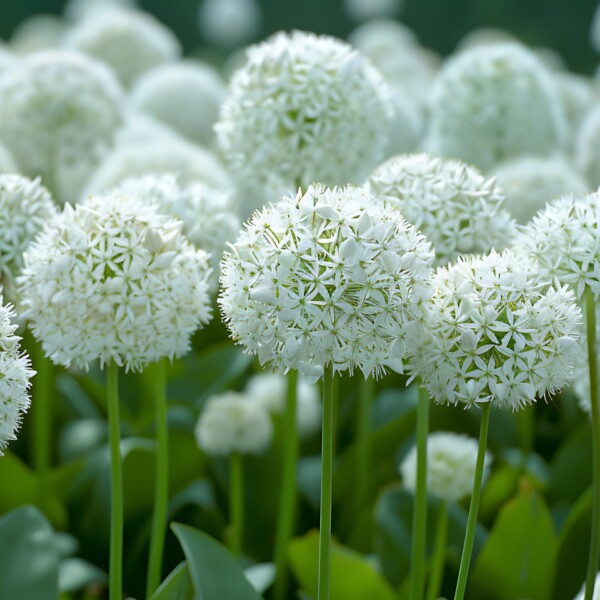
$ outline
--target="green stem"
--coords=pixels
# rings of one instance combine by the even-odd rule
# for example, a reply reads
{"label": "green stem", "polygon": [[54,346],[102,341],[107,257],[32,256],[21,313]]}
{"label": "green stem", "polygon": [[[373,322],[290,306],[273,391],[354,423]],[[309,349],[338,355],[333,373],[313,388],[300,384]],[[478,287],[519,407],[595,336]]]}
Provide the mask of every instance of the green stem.
{"label": "green stem", "polygon": [[463,600],[465,593],[473,546],[483,477],[484,465],[486,451],[491,401],[482,404],[480,431],[475,476],[469,511],[466,531],[455,596],[455,600]]}
{"label": "green stem", "polygon": [[149,563],[147,577],[146,596],[150,598],[161,582],[163,554],[166,532],[168,507],[169,474],[168,467],[168,429],[166,383],[166,367],[165,360],[163,359],[151,367],[151,376],[154,384],[156,419],[155,426],[156,430],[155,469],[155,486],[154,509],[150,542]]}
{"label": "green stem", "polygon": [[332,486],[333,464],[333,406],[334,402],[333,385],[333,372],[331,367],[325,367],[323,382],[323,410],[322,433],[321,499],[320,508],[319,553],[318,590],[317,600],[329,600],[330,578],[330,554],[332,511]]}
{"label": "green stem", "polygon": [[284,600],[287,585],[286,552],[288,543],[292,535],[295,515],[296,497],[296,477],[298,454],[297,407],[297,372],[292,370],[288,374],[285,412],[284,416],[283,465],[275,550],[276,579],[274,589],[274,600]]}
{"label": "green stem", "polygon": [[446,500],[441,500],[439,505],[437,525],[432,561],[431,571],[427,593],[427,600],[436,600],[439,598],[445,562],[448,525],[448,512]]}
{"label": "green stem", "polygon": [[591,417],[593,452],[593,468],[592,487],[593,491],[592,502],[592,522],[590,548],[587,570],[585,593],[584,600],[592,600],[594,593],[595,581],[600,555],[600,410],[598,394],[598,368],[596,346],[596,320],[594,295],[588,286],[585,293],[585,306],[590,387]]}
{"label": "green stem", "polygon": [[36,371],[33,387],[33,397],[31,409],[32,413],[32,462],[35,470],[44,480],[51,464],[52,403],[51,405],[53,380],[52,373],[52,365],[49,359],[45,356],[41,344],[32,340],[33,367]]}
{"label": "green stem", "polygon": [[427,508],[427,440],[429,424],[429,399],[427,393],[423,388],[419,387],[418,396],[417,419],[417,473],[413,515],[411,561],[410,600],[422,600],[424,594]]}
{"label": "green stem", "polygon": [[356,428],[357,459],[356,466],[355,507],[355,515],[360,514],[360,511],[364,509],[368,499],[369,481],[370,447],[370,410],[375,391],[375,383],[373,378],[361,379],[359,394],[359,399],[357,415]]}
{"label": "green stem", "polygon": [[230,507],[231,531],[230,546],[231,550],[234,554],[239,556],[242,550],[242,546],[244,522],[244,512],[243,471],[242,456],[237,452],[233,452],[230,457]]}
{"label": "green stem", "polygon": [[120,430],[118,384],[118,366],[112,362],[107,365],[107,397],[109,424],[109,435],[111,466],[111,524],[110,547],[109,578],[109,594],[110,600],[122,600],[122,569],[123,547],[123,509],[122,470],[120,444]]}

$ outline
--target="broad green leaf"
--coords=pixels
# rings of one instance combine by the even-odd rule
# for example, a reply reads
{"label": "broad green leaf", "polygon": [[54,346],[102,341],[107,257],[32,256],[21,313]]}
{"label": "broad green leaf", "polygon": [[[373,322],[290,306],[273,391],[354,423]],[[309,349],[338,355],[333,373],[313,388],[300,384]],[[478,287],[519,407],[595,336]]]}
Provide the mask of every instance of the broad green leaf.
{"label": "broad green leaf", "polygon": [[162,583],[152,596],[150,600],[194,600],[194,595],[193,588],[186,561],[184,561],[175,568]]}
{"label": "broad green leaf", "polygon": [[195,591],[195,600],[210,600],[218,598],[241,600],[260,600],[261,596],[257,594],[244,576],[242,568],[237,559],[221,544],[201,531],[182,524],[173,524],[172,528],[181,545],[187,560],[188,567]]}

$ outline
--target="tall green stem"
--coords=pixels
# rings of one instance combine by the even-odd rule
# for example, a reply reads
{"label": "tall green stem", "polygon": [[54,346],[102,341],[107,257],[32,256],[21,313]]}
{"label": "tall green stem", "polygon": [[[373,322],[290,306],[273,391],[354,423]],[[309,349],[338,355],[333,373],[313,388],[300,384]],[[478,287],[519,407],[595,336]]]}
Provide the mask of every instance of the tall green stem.
{"label": "tall green stem", "polygon": [[598,394],[598,368],[596,348],[596,308],[593,292],[587,287],[585,294],[585,304],[587,337],[590,389],[592,438],[593,450],[593,474],[592,479],[593,491],[592,522],[590,548],[588,561],[585,592],[584,600],[593,600],[595,581],[600,555],[600,410]]}
{"label": "tall green stem", "polygon": [[147,578],[146,595],[149,599],[161,582],[163,555],[167,521],[169,480],[168,463],[168,430],[166,384],[166,367],[165,360],[163,359],[150,367],[155,394],[155,406],[156,416],[155,427],[156,431],[155,468],[155,484],[154,507],[150,542],[149,563]]}
{"label": "tall green stem", "polygon": [[230,546],[231,550],[234,554],[239,556],[242,551],[244,520],[244,494],[243,469],[242,456],[237,452],[233,452],[230,457],[230,509],[231,531]]}
{"label": "tall green stem", "polygon": [[31,408],[32,414],[32,462],[35,470],[44,480],[51,465],[52,393],[53,380],[52,373],[52,365],[49,359],[45,356],[41,344],[32,340],[33,367],[36,371],[33,387],[33,399]]}
{"label": "tall green stem", "polygon": [[276,538],[275,553],[276,579],[274,589],[274,600],[284,600],[287,584],[286,553],[287,545],[292,535],[295,515],[296,497],[296,477],[298,454],[297,407],[297,372],[292,370],[288,373],[286,401],[284,418],[283,459],[283,467]]}
{"label": "tall green stem", "polygon": [[421,600],[424,596],[424,584],[426,541],[427,499],[427,440],[429,424],[429,400],[427,392],[419,386],[417,414],[417,466],[416,489],[414,499],[411,558],[410,600]]}
{"label": "tall green stem", "polygon": [[437,525],[431,569],[427,591],[427,600],[438,600],[440,591],[445,561],[448,526],[448,513],[446,500],[441,500],[439,505]]}
{"label": "tall green stem", "polygon": [[333,372],[331,367],[326,367],[324,372],[323,385],[323,405],[322,438],[321,496],[320,507],[318,592],[317,600],[329,600],[330,580],[330,554],[332,511],[333,444],[333,406],[334,402],[333,385]]}
{"label": "tall green stem", "polygon": [[123,547],[123,492],[121,455],[120,446],[120,429],[118,383],[118,366],[112,362],[107,365],[107,397],[109,424],[109,436],[111,467],[111,527],[109,573],[109,594],[110,600],[122,600],[122,569]]}
{"label": "tall green stem", "polygon": [[370,410],[375,390],[375,383],[373,378],[361,379],[359,391],[359,397],[356,426],[357,461],[356,466],[355,507],[355,515],[360,514],[360,511],[364,509],[368,498],[369,482],[370,442]]}
{"label": "tall green stem", "polygon": [[465,593],[473,546],[482,484],[485,459],[491,402],[492,401],[482,404],[480,431],[475,476],[468,517],[467,526],[461,559],[455,596],[455,600],[463,600]]}

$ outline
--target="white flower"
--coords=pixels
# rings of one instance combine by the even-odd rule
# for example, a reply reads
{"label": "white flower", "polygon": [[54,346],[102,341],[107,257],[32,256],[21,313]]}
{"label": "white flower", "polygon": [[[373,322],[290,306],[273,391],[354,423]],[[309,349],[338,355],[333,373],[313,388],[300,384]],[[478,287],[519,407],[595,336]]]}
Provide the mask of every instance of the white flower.
{"label": "white flower", "polygon": [[425,389],[436,402],[469,407],[477,403],[493,401],[499,407],[507,406],[515,410],[561,389],[572,375],[580,331],[581,315],[572,292],[565,287],[543,291],[535,262],[509,251],[500,254],[493,252],[484,258],[459,258],[456,264],[438,269],[433,279],[433,295],[426,308],[421,336],[413,339],[417,350],[413,360],[414,375],[420,375]]}
{"label": "white flower", "polygon": [[472,254],[488,252],[491,248],[501,249],[509,245],[515,233],[514,222],[503,208],[504,194],[497,186],[495,180],[484,178],[479,171],[459,161],[431,158],[425,154],[395,156],[376,169],[367,182],[372,193],[383,200],[387,206],[397,210],[430,240],[435,250],[437,264],[445,264],[461,254]]}
{"label": "white flower", "polygon": [[134,9],[138,7],[138,0],[67,0],[63,11],[66,19],[73,22],[77,22],[94,16],[106,10],[123,9]]}
{"label": "white flower", "polygon": [[[268,373],[262,373],[251,377],[244,392],[253,400],[262,404],[270,412],[276,414],[283,414],[285,410],[287,387],[287,379],[281,375]],[[307,437],[320,430],[322,414],[318,387],[301,377],[297,383],[297,406],[296,417],[298,432],[301,437]]]}
{"label": "white flower", "polygon": [[346,44],[331,37],[295,31],[289,34],[279,33],[248,50],[246,65],[234,74],[230,86],[230,92],[222,107],[220,119],[216,126],[217,141],[233,173],[247,187],[252,184],[259,189],[272,189],[282,192],[317,181],[330,185],[360,182],[382,157],[387,143],[387,129],[392,114],[386,84],[368,61]]}
{"label": "white flower", "polygon": [[76,200],[86,179],[111,147],[116,129],[121,125],[121,90],[110,72],[101,64],[78,54],[50,51],[34,55],[20,62],[19,66],[0,77],[0,141],[5,144],[16,160],[23,174],[32,177],[41,176],[45,185],[49,188],[59,203]]}
{"label": "white flower", "polygon": [[379,17],[393,16],[400,12],[403,2],[402,0],[344,0],[343,5],[345,11],[350,18],[356,21],[364,21]]}
{"label": "white flower", "polygon": [[[579,402],[579,407],[591,417],[590,377],[589,373],[588,348],[586,330],[583,326],[580,341],[574,374],[572,388]],[[600,317],[600,312],[597,304],[596,309],[596,357],[600,356]]]}
{"label": "white flower", "polygon": [[521,224],[527,224],[537,212],[544,209],[551,200],[568,193],[582,194],[588,190],[588,184],[576,169],[564,158],[559,156],[551,157],[542,157],[524,156],[498,165],[491,173],[496,178],[506,197],[504,208]]}
{"label": "white flower", "polygon": [[209,43],[226,48],[240,45],[248,42],[257,37],[260,31],[263,19],[261,7],[257,0],[202,0],[199,7],[198,18],[200,32]]}
{"label": "white flower", "polygon": [[131,93],[131,102],[133,107],[150,115],[169,126],[183,136],[202,145],[209,146],[213,144],[213,126],[218,117],[220,106],[226,94],[225,84],[216,70],[202,63],[190,61],[164,65],[148,72],[138,79]]}
{"label": "white flower", "polygon": [[0,173],[17,173],[19,170],[13,157],[9,151],[4,145],[0,143]]}
{"label": "white flower", "polygon": [[415,151],[420,147],[422,138],[424,131],[424,115],[417,101],[409,95],[405,94],[403,89],[391,85],[391,100],[394,110],[394,116],[389,128],[389,139],[385,154],[386,158],[396,155]]}
{"label": "white flower", "polygon": [[506,159],[525,154],[548,155],[562,149],[565,141],[566,125],[557,89],[545,67],[531,52],[517,44],[506,43],[475,48],[462,52],[446,63],[434,87],[431,108],[430,136],[426,147],[435,154],[462,159],[485,170]]}
{"label": "white flower", "polygon": [[[456,502],[471,494],[475,475],[478,444],[477,440],[468,437],[464,435],[448,432],[436,432],[428,435],[427,440],[427,491],[442,499],[452,502]],[[417,448],[413,446],[400,466],[404,487],[413,492],[416,487],[417,465]],[[491,460],[490,454],[486,453],[484,464],[484,482],[488,477]]]}
{"label": "white flower", "polygon": [[0,457],[7,443],[16,439],[16,431],[20,425],[23,414],[28,410],[30,403],[28,390],[30,386],[30,379],[35,373],[30,367],[30,361],[27,355],[20,351],[19,342],[20,338],[14,335],[17,325],[10,322],[15,315],[11,306],[4,306],[0,295]]}
{"label": "white flower", "polygon": [[[591,600],[600,600],[600,573],[597,573],[595,581],[593,595]],[[585,581],[580,591],[574,599],[575,600],[584,600],[585,594]],[[598,28],[600,29],[600,16],[595,19],[598,21]],[[598,44],[600,48],[600,39]],[[599,32],[599,38],[600,36],[600,31]]]}
{"label": "white flower", "polygon": [[571,73],[561,71],[553,74],[554,80],[557,87],[563,110],[567,123],[567,140],[569,153],[572,152],[577,142],[582,124],[590,111],[593,110],[597,102],[597,95],[591,79]]}
{"label": "white flower", "polygon": [[177,39],[169,29],[149,14],[132,10],[114,9],[94,12],[93,17],[84,19],[73,28],[65,41],[66,46],[89,55],[106,64],[114,71],[124,87],[129,88],[141,74],[164,63],[176,60],[181,55],[181,48]]}
{"label": "white flower", "polygon": [[114,190],[122,195],[137,197],[143,202],[157,205],[162,213],[178,218],[183,224],[183,232],[188,240],[196,246],[210,254],[210,262],[213,272],[209,280],[212,292],[218,288],[219,266],[224,251],[228,243],[233,242],[237,236],[241,227],[240,221],[235,213],[230,192],[217,189],[198,183],[182,185],[174,175],[148,175],[140,178],[127,179]]}
{"label": "white flower", "polygon": [[365,190],[351,186],[331,189],[315,184],[293,198],[288,198],[255,214],[222,261],[222,293],[219,301],[224,318],[235,341],[241,343],[250,354],[257,354],[261,364],[270,364],[277,370],[295,369],[313,379],[321,376],[326,365],[339,372],[359,367],[366,375],[380,375],[388,367],[401,372],[403,367],[407,329],[422,297],[432,258],[430,244],[397,214],[390,214]]}
{"label": "white flower", "polygon": [[22,21],[16,26],[11,37],[10,44],[16,53],[23,56],[46,50],[51,50],[59,48],[66,31],[66,25],[58,16],[50,14],[33,14]]}
{"label": "white flower", "polygon": [[74,208],[67,204],[62,214],[49,223],[24,255],[25,267],[19,284],[24,318],[29,319],[34,336],[40,341],[47,356],[57,364],[87,368],[89,362],[99,359],[102,366],[110,360],[127,369],[140,370],[148,363],[164,357],[178,357],[189,351],[191,335],[211,318],[206,279],[209,271],[206,252],[195,250],[181,233],[181,222],[158,214],[156,206],[117,194],[106,194],[91,197]]}
{"label": "white flower", "polygon": [[198,421],[195,430],[197,442],[201,449],[210,455],[225,456],[235,452],[243,454],[261,454],[271,445],[273,430],[272,423],[268,410],[261,404],[251,400],[247,395],[230,391],[209,398],[206,403]]}
{"label": "white flower", "polygon": [[585,176],[592,188],[600,187],[600,107],[597,107],[588,113],[580,126],[575,144],[575,164]]}

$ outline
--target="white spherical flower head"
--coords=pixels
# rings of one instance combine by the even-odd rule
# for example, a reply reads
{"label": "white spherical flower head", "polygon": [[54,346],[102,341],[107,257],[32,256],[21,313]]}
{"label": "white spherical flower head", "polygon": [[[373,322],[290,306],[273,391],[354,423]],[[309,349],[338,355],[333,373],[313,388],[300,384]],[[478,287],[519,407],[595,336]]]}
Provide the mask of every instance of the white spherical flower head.
{"label": "white spherical flower head", "polygon": [[433,279],[433,295],[426,308],[421,338],[415,341],[416,351],[413,362],[414,374],[420,375],[429,396],[437,402],[468,407],[481,402],[491,402],[500,407],[510,407],[515,410],[561,389],[570,379],[574,366],[580,332],[581,314],[572,292],[566,288],[544,290],[539,284],[540,279],[535,262],[506,250],[502,255],[492,251],[487,257],[459,258],[454,265],[439,268]]}
{"label": "white spherical flower head", "polygon": [[493,179],[485,178],[478,170],[459,161],[432,158],[425,154],[395,156],[375,170],[368,180],[368,186],[374,195],[382,199],[387,206],[397,210],[430,240],[435,250],[437,264],[445,264],[462,254],[485,253],[492,248],[501,249],[509,245],[515,233],[515,224],[507,211],[503,209],[504,195]]}
{"label": "white spherical flower head", "polygon": [[497,166],[491,173],[496,179],[506,195],[505,208],[516,220],[520,224],[526,224],[551,201],[570,192],[578,194],[582,194],[588,191],[588,185],[582,176],[567,160],[560,156],[550,157],[537,157],[527,156],[508,161]]}
{"label": "white spherical flower head", "polygon": [[19,66],[0,78],[0,141],[5,144],[16,160],[23,174],[32,177],[40,175],[59,203],[76,200],[85,182],[99,162],[112,146],[114,135],[122,120],[120,88],[112,75],[103,65],[78,54],[62,52],[43,52],[22,61]]}
{"label": "white spherical flower head", "polygon": [[224,393],[208,399],[196,426],[195,434],[199,447],[210,455],[221,456],[226,456],[236,452],[242,454],[259,454],[264,452],[271,444],[273,432],[272,422],[268,410],[262,405],[244,394],[233,392]]}
{"label": "white spherical flower head", "polygon": [[[285,410],[287,387],[287,379],[279,374],[262,373],[252,377],[246,387],[246,394],[254,400],[263,404],[269,412],[276,414],[283,414]],[[298,431],[301,437],[307,437],[315,433],[320,429],[322,416],[319,390],[317,386],[301,377],[297,383],[297,404],[296,419]]]}
{"label": "white spherical flower head", "polygon": [[64,9],[64,17],[68,20],[76,22],[96,16],[98,14],[107,10],[122,9],[134,9],[138,7],[138,0],[67,0]]}
{"label": "white spherical flower head", "polygon": [[4,284],[5,292],[9,293],[12,300],[16,299],[14,295],[14,285],[16,276],[20,273],[23,267],[23,254],[33,240],[41,231],[45,223],[49,221],[57,215],[57,209],[49,193],[40,183],[39,178],[33,181],[20,175],[0,175],[0,288]]}
{"label": "white spherical flower head", "polygon": [[238,46],[249,42],[257,37],[261,29],[263,18],[261,7],[257,0],[202,0],[199,7],[198,18],[200,32],[209,43],[226,48]]}
{"label": "white spherical flower head", "polygon": [[0,295],[0,456],[2,455],[2,451],[10,441],[16,439],[15,435],[24,413],[28,410],[30,403],[28,390],[30,386],[30,379],[35,373],[30,367],[30,361],[27,355],[21,352],[19,345],[20,338],[15,335],[16,325],[11,322],[15,315],[10,305],[4,306]]}
{"label": "white spherical flower head", "polygon": [[[478,441],[464,435],[448,432],[437,432],[427,435],[427,491],[442,499],[452,502],[457,502],[471,494],[475,475],[478,445]],[[417,449],[414,445],[400,466],[400,470],[405,488],[412,492],[416,490],[417,466]],[[484,464],[484,482],[489,474],[491,459],[490,454],[486,453]]]}
{"label": "white spherical flower head", "polygon": [[209,66],[192,61],[164,65],[150,71],[138,79],[131,93],[131,102],[133,107],[153,116],[170,127],[181,135],[201,145],[209,146],[213,144],[213,126],[218,117],[220,106],[226,95],[226,86],[218,72]]}
{"label": "white spherical flower head", "polygon": [[237,236],[241,227],[241,223],[234,210],[231,193],[198,183],[187,185],[180,183],[175,175],[164,175],[160,176],[148,175],[140,178],[128,179],[114,190],[126,196],[133,196],[146,203],[157,205],[161,212],[179,219],[183,224],[183,232],[187,239],[197,247],[209,253],[211,267],[213,271],[209,280],[211,292],[217,292],[220,261],[228,243],[233,242]]}
{"label": "white spherical flower head", "polygon": [[600,185],[600,106],[589,112],[583,121],[579,129],[575,143],[575,164],[584,175],[593,189]]}
{"label": "white spherical flower head", "polygon": [[175,61],[181,55],[181,48],[177,39],[170,30],[149,14],[131,10],[114,9],[94,12],[93,17],[85,19],[75,26],[65,42],[66,46],[89,55],[109,66],[115,73],[124,87],[129,88],[139,76],[153,68],[168,62]]}
{"label": "white spherical flower head", "polygon": [[270,364],[277,370],[294,369],[313,378],[322,376],[324,367],[329,366],[335,371],[361,369],[365,375],[380,375],[388,367],[401,372],[403,368],[407,330],[425,293],[425,281],[429,273],[432,255],[429,243],[397,214],[390,214],[365,190],[351,186],[344,188],[328,188],[315,184],[293,198],[285,198],[280,202],[255,214],[222,261],[222,293],[219,301],[224,318],[235,341],[241,343],[249,353],[258,355],[261,364]]}
{"label": "white spherical flower head", "polygon": [[217,141],[234,175],[261,188],[285,190],[317,181],[330,185],[359,183],[383,156],[387,142],[387,130],[392,114],[386,84],[367,60],[345,43],[331,37],[295,31],[289,34],[279,33],[248,50],[246,65],[234,74],[230,86],[230,92],[222,107],[220,119],[216,126]]}
{"label": "white spherical flower head", "polygon": [[393,16],[400,12],[403,3],[402,0],[344,0],[343,4],[345,11],[350,18],[356,21],[365,21],[379,17],[388,17]]}
{"label": "white spherical flower head", "polygon": [[62,214],[50,222],[29,248],[24,257],[25,265],[20,281],[23,317],[29,319],[34,336],[40,341],[47,356],[57,364],[87,368],[90,362],[99,359],[102,365],[110,361],[127,369],[142,370],[148,363],[164,357],[178,357],[189,351],[191,335],[211,318],[207,279],[209,269],[207,253],[195,249],[181,234],[181,222],[160,214],[155,206],[114,193],[91,197],[74,208],[67,204]]}
{"label": "white spherical flower head", "polygon": [[66,25],[60,17],[52,14],[33,14],[22,21],[15,27],[10,40],[10,45],[17,55],[23,56],[46,50],[56,49],[60,47],[66,31]]}
{"label": "white spherical flower head", "polygon": [[430,136],[427,143],[428,149],[437,155],[460,158],[485,170],[504,160],[524,154],[548,155],[561,150],[565,140],[566,124],[557,89],[545,67],[531,52],[517,44],[498,44],[464,51],[447,62],[434,87],[431,108]]}
{"label": "white spherical flower head", "polygon": [[581,126],[588,114],[595,108],[597,101],[597,95],[592,80],[583,76],[562,71],[554,74],[554,80],[558,90],[567,123],[567,132],[568,154],[572,153],[576,145]]}

